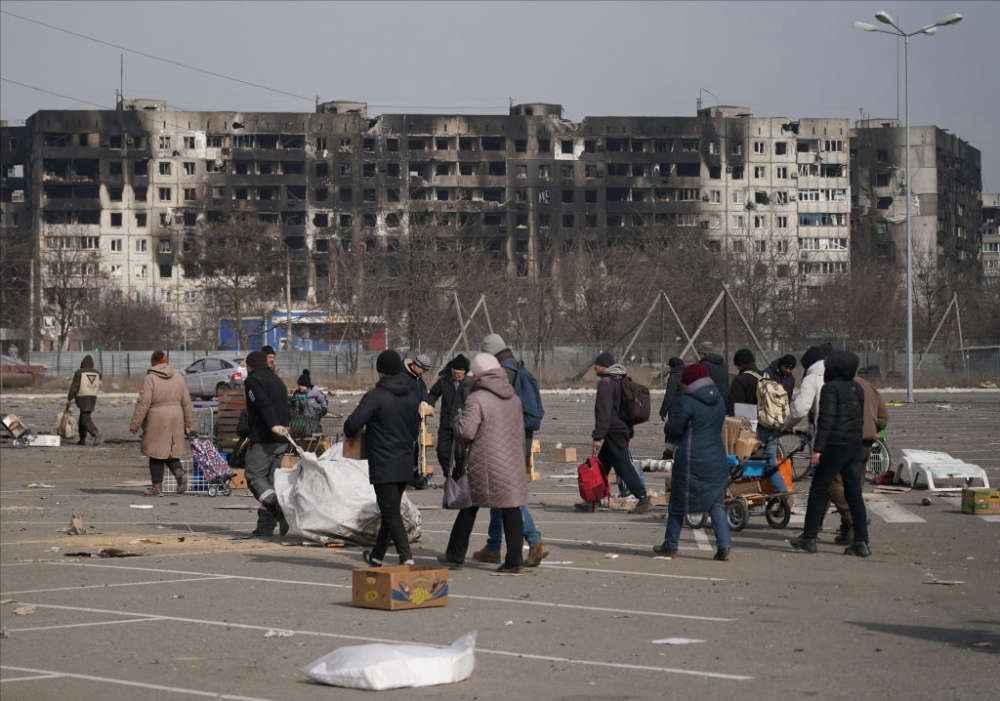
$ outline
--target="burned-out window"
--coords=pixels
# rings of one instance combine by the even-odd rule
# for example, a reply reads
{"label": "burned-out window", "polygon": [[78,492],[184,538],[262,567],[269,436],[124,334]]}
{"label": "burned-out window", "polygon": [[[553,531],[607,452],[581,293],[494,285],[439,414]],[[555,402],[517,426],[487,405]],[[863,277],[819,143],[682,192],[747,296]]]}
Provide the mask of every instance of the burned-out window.
{"label": "burned-out window", "polygon": [[316,177],[327,177],[329,173],[329,164],[325,162],[320,162],[315,164],[315,173]]}
{"label": "burned-out window", "polygon": [[348,228],[352,226],[352,216],[349,214],[340,214],[338,219],[338,223],[341,228]]}
{"label": "burned-out window", "polygon": [[111,212],[110,215],[110,226],[117,228],[122,226],[123,216],[121,212]]}
{"label": "burned-out window", "polygon": [[400,178],[400,167],[399,163],[388,163],[386,166],[386,173],[387,177],[394,178]]}
{"label": "burned-out window", "polygon": [[551,143],[549,139],[538,139],[537,144],[539,153],[550,153],[552,150]]}
{"label": "burned-out window", "polygon": [[701,163],[676,163],[676,175],[679,177],[700,177],[700,173]]}
{"label": "burned-out window", "polygon": [[570,189],[565,189],[561,191],[561,202],[565,204],[570,204],[574,202],[574,190]]}
{"label": "burned-out window", "polygon": [[329,217],[328,213],[315,213],[313,219],[313,225],[320,228],[324,228],[328,227],[329,223]]}
{"label": "burned-out window", "polygon": [[893,201],[893,197],[882,197],[877,199],[877,209],[882,210],[888,210],[891,206]]}
{"label": "burned-out window", "polygon": [[527,139],[516,139],[515,142],[515,151],[519,153],[523,153],[527,151]]}
{"label": "burned-out window", "polygon": [[121,176],[123,167],[121,161],[110,161],[108,165],[109,169],[109,175],[114,176]]}
{"label": "burned-out window", "polygon": [[449,139],[445,138],[435,138],[435,150],[449,150]]}
{"label": "burned-out window", "polygon": [[123,140],[121,134],[110,134],[109,137],[109,148],[114,149],[121,149]]}
{"label": "burned-out window", "polygon": [[136,202],[147,202],[147,187],[143,186],[133,186],[133,197]]}
{"label": "burned-out window", "polygon": [[472,162],[459,162],[459,170],[460,174],[465,176],[472,175],[476,172],[477,168],[477,164]]}
{"label": "burned-out window", "polygon": [[342,202],[352,202],[353,196],[352,188],[340,188],[339,193],[339,200]]}
{"label": "burned-out window", "polygon": [[108,188],[108,192],[110,201],[115,202],[122,202],[123,188],[119,187],[114,187],[112,188]]}
{"label": "burned-out window", "polygon": [[876,160],[881,163],[888,162],[888,151],[884,149],[877,149],[876,152]]}
{"label": "burned-out window", "polygon": [[398,152],[399,148],[399,140],[396,138],[387,138],[386,141],[386,150],[390,152]]}
{"label": "burned-out window", "polygon": [[146,176],[148,173],[148,160],[137,160],[133,162],[133,174],[137,176]]}
{"label": "burned-out window", "polygon": [[412,151],[413,150],[425,150],[425,140],[420,138],[410,138],[408,141],[408,149]]}
{"label": "burned-out window", "polygon": [[373,162],[364,162],[363,165],[362,177],[376,177],[376,164]]}
{"label": "burned-out window", "polygon": [[315,189],[315,201],[326,201],[328,198],[328,188],[324,187],[319,187]]}
{"label": "burned-out window", "polygon": [[506,141],[504,137],[500,136],[483,136],[481,139],[481,146],[483,151],[501,151],[506,149]]}
{"label": "burned-out window", "polygon": [[145,228],[147,225],[147,213],[143,212],[135,212],[135,224],[136,228]]}
{"label": "burned-out window", "polygon": [[573,139],[565,139],[560,141],[561,152],[564,154],[572,154],[574,149],[573,143]]}
{"label": "burned-out window", "polygon": [[489,163],[488,170],[489,175],[502,176],[506,174],[506,161],[494,161]]}
{"label": "burned-out window", "polygon": [[784,141],[778,141],[774,143],[775,151],[775,155],[787,155],[787,148],[788,144]]}

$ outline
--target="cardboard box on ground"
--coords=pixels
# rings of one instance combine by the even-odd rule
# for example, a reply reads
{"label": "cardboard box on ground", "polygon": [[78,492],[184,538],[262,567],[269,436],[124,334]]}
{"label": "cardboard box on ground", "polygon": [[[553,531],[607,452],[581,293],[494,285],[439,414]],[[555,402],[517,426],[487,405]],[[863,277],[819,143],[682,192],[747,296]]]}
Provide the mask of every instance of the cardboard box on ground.
{"label": "cardboard box on ground", "polygon": [[994,489],[973,489],[965,488],[962,492],[961,512],[968,514],[993,514],[1000,515],[1000,490]]}
{"label": "cardboard box on ground", "polygon": [[377,568],[361,568],[353,570],[353,606],[385,610],[404,610],[446,606],[448,599],[448,569],[411,565],[400,565]]}

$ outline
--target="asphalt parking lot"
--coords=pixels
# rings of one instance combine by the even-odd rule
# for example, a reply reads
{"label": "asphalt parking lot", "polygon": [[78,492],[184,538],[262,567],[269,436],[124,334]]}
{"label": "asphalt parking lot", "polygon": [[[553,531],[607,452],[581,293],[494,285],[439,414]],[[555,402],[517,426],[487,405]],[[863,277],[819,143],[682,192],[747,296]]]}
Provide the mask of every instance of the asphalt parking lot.
{"label": "asphalt parking lot", "polygon": [[[359,548],[300,547],[295,539],[245,539],[254,524],[254,501],[238,492],[229,497],[186,496],[144,500],[139,486],[114,486],[149,478],[135,438],[126,433],[131,399],[102,398],[95,419],[109,439],[102,447],[0,448],[0,623],[4,630],[0,681],[3,699],[113,699],[202,697],[237,699],[371,698],[363,693],[307,683],[300,667],[340,646],[376,641],[449,643],[468,631],[478,631],[475,673],[466,683],[380,693],[387,698],[500,699],[646,699],[681,693],[703,698],[792,696],[822,699],[982,699],[994,697],[1000,637],[1000,520],[960,514],[958,498],[918,491],[901,494],[868,494],[873,556],[866,560],[846,557],[831,543],[837,519],[828,517],[818,556],[793,553],[786,543],[805,512],[802,497],[789,529],[770,529],[760,515],[734,537],[732,560],[715,563],[711,531],[684,529],[679,557],[655,560],[649,548],[663,536],[663,506],[644,516],[604,511],[584,515],[573,510],[576,464],[553,464],[548,451],[558,442],[587,451],[594,396],[586,394],[547,394],[539,480],[531,485],[529,507],[552,553],[542,566],[521,577],[493,577],[489,566],[472,565],[451,574],[449,606],[419,611],[383,612],[351,607],[351,571],[361,564]],[[942,450],[986,468],[993,487],[1000,483],[1000,392],[918,393],[916,404],[890,408],[889,447]],[[440,509],[440,489],[410,493],[423,508],[423,535],[414,552],[428,564],[443,549],[454,514]],[[52,422],[62,400],[7,397],[1,411],[16,413],[40,432]],[[657,457],[662,449],[662,423],[642,425],[633,444],[636,457]],[[65,556],[112,546],[138,554],[134,558],[104,559]],[[64,534],[73,513],[92,529],[84,537]],[[331,404],[337,414],[349,411],[358,398],[349,395]],[[472,546],[483,542],[487,518],[481,514]],[[701,641],[683,645],[653,644],[668,637]]]}

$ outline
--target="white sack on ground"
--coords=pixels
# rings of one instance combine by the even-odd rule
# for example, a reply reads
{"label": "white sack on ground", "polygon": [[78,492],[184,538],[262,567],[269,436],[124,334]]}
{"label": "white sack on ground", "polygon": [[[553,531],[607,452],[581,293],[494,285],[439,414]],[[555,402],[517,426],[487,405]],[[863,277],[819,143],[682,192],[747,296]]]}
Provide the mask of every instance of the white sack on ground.
{"label": "white sack on ground", "polygon": [[470,632],[457,639],[450,647],[442,648],[423,645],[405,645],[373,644],[340,648],[306,666],[303,670],[311,680],[331,685],[368,690],[381,690],[397,688],[426,686],[459,682],[470,677],[475,666],[474,653],[476,633]]}
{"label": "white sack on ground", "polygon": [[[368,461],[353,460],[342,456],[343,443],[338,443],[318,457],[314,453],[305,452],[296,466],[290,469],[281,468],[275,471],[274,484],[276,493],[292,534],[322,543],[338,540],[347,540],[364,545],[373,545],[378,530],[380,517],[373,488],[368,481]],[[421,519],[419,511],[404,493],[401,508],[405,528],[410,542],[418,540],[421,532]]]}

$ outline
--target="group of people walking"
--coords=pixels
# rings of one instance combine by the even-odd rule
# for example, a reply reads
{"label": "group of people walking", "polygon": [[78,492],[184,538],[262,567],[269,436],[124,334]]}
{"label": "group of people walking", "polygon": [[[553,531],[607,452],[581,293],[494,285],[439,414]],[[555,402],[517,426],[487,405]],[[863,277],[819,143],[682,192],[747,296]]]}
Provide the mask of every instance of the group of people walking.
{"label": "group of people walking", "polygon": [[[537,567],[549,553],[526,505],[532,440],[544,414],[537,383],[498,334],[489,334],[471,359],[459,354],[444,367],[429,391],[423,377],[433,365],[427,356],[405,359],[390,349],[377,357],[378,381],[344,422],[344,435],[351,439],[365,430],[369,472],[382,520],[374,545],[362,553],[368,566],[382,566],[391,543],[402,565],[414,562],[400,511],[406,487],[421,485],[415,469],[421,420],[441,400],[437,455],[445,479],[467,482],[445,552],[437,558],[450,569],[463,567],[479,508],[491,510],[487,543],[471,555],[474,560],[498,565],[498,574],[518,574],[522,567]],[[826,344],[811,347],[802,355],[803,379],[795,389],[796,358],[785,354],[759,372],[752,351],[742,348],[732,357],[738,373],[730,379],[723,359],[704,343],[695,364],[671,357],[660,417],[664,420],[665,456],[674,458],[664,540],[652,548],[657,555],[675,556],[685,514],[709,512],[717,542],[716,560],[729,560],[731,541],[724,505],[729,472],[722,435],[724,420],[742,405],[759,405],[763,393],[785,392],[788,413],[782,427],[760,423],[756,429],[777,498],[787,498],[788,487],[777,468],[778,437],[802,423],[813,437],[811,460],[815,473],[810,486],[803,534],[789,541],[794,549],[815,554],[818,535],[830,499],[842,517],[835,544],[846,545],[845,553],[865,557],[870,554],[868,521],[862,496],[862,475],[872,444],[889,419],[880,393],[857,373],[859,357]],[[242,429],[250,443],[245,455],[247,485],[260,504],[255,535],[270,536],[277,527],[283,536],[289,530],[274,489],[274,473],[288,449],[288,391],[276,373],[274,349],[269,347],[247,354],[248,376],[244,383],[247,406]],[[165,351],[154,351],[129,427],[133,433],[142,431],[142,453],[148,457],[151,480],[148,496],[161,496],[165,470],[176,476],[178,492],[185,490],[188,478],[181,464],[192,425],[192,402],[182,376],[170,367]],[[622,418],[624,369],[609,352],[602,352],[593,363],[598,378],[592,447],[606,478],[612,468],[636,501],[634,514],[646,513],[653,507],[629,450],[635,429]],[[87,355],[74,377],[66,404],[75,399],[80,410],[80,441],[101,435],[91,419],[101,378]],[[326,396],[314,389],[308,370],[299,376],[296,393],[325,414]],[[522,556],[522,540],[528,544],[528,556]]]}
{"label": "group of people walking", "polygon": [[[812,439],[811,463],[815,470],[810,486],[803,534],[789,541],[794,549],[816,554],[818,534],[829,503],[832,499],[841,517],[841,527],[833,543],[846,546],[845,555],[870,556],[868,521],[862,494],[864,468],[877,435],[888,423],[887,409],[879,392],[866,380],[857,376],[859,358],[851,352],[834,350],[831,344],[810,347],[800,359],[805,372],[798,391],[794,390],[795,357],[781,356],[760,373],[751,350],[739,349],[732,360],[739,373],[730,381],[721,358],[706,344],[700,350],[700,362],[685,366],[680,359],[671,358],[667,389],[659,416],[666,419],[665,438],[674,459],[665,540],[653,549],[659,555],[675,555],[685,513],[710,512],[717,543],[716,560],[728,560],[731,540],[724,508],[726,486],[729,476],[721,430],[727,414],[732,416],[739,404],[760,408],[763,391],[784,391],[789,406],[783,426],[758,424],[757,432],[768,467],[770,485],[780,498],[789,491],[777,467],[777,441],[803,421]],[[766,387],[760,383],[766,379],[774,383]]]}

